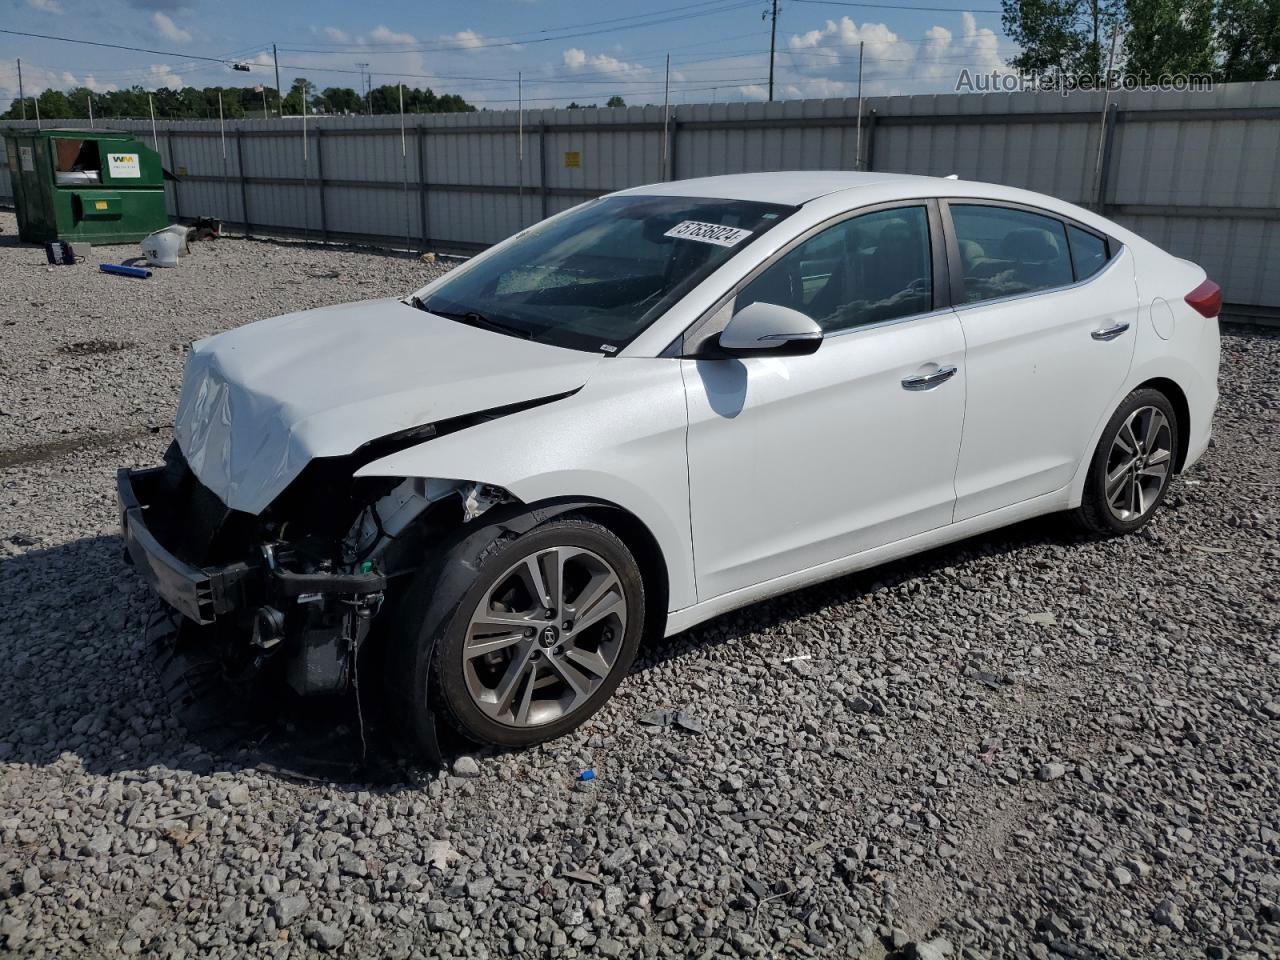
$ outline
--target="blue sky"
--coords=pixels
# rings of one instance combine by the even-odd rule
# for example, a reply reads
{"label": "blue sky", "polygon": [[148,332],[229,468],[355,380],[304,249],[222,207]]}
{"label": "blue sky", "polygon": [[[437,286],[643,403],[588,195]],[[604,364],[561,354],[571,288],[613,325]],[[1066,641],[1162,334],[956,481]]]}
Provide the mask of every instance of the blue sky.
{"label": "blue sky", "polygon": [[[274,84],[270,44],[278,43],[282,85],[303,74],[319,86],[360,86],[360,63],[368,63],[376,84],[399,82],[462,95],[478,106],[499,109],[515,107],[517,73],[521,73],[526,107],[602,102],[615,92],[631,103],[661,103],[665,54],[672,54],[672,102],[759,100],[766,98],[770,0],[636,0],[623,4],[586,4],[564,0],[474,0],[466,4],[316,1],[305,4],[196,0],[0,0],[8,12],[0,24],[8,29],[151,48],[161,53],[134,53],[0,34],[0,110],[17,94],[16,58],[22,57],[26,90],[83,84],[95,88]],[[990,72],[1017,51],[1001,31],[997,0],[966,6],[963,0],[910,0],[906,4],[938,9],[903,9],[904,4],[860,5],[812,0],[781,0],[774,85],[776,99],[856,95],[859,41],[865,41],[864,94],[953,92],[960,69]],[[247,74],[196,57],[230,58],[253,65]]]}

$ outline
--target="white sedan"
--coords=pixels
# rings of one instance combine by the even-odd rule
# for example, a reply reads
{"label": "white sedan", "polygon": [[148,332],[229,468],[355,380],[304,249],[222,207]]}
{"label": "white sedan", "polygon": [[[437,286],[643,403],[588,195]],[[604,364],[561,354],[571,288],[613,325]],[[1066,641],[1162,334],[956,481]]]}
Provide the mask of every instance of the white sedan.
{"label": "white sedan", "polygon": [[390,724],[411,752],[431,752],[440,720],[473,741],[511,747],[565,734],[598,709],[626,674],[644,637],[675,633],[732,608],[1037,515],[1067,510],[1096,534],[1127,534],[1149,521],[1174,476],[1206,451],[1217,397],[1220,289],[1199,269],[1090,211],[1039,194],[982,183],[889,174],[801,172],[728,176],[645,186],[595,199],[521,232],[403,299],[348,304],[264,320],[193,344],[166,465],[118,475],[124,534],[133,562],[186,622],[185,642],[212,645],[232,666],[253,667],[308,695],[384,683]]}

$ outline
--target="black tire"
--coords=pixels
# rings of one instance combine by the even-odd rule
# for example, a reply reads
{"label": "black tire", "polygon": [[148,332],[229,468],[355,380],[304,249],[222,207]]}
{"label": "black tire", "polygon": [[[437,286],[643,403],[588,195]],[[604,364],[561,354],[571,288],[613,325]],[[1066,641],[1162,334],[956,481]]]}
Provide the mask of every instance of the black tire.
{"label": "black tire", "polygon": [[[1081,505],[1072,512],[1076,524],[1091,533],[1109,535],[1132,533],[1147,524],[1168,492],[1178,451],[1181,426],[1174,407],[1163,393],[1150,387],[1133,391],[1127,396],[1107,423],[1091,461],[1085,483]],[[1133,414],[1147,408],[1154,408],[1163,414],[1168,424],[1168,467],[1161,486],[1148,502],[1144,502],[1142,510],[1129,517],[1120,516],[1109,506],[1106,487],[1107,475],[1117,437]]]}
{"label": "black tire", "polygon": [[[490,527],[491,535],[464,538],[414,577],[399,608],[389,638],[387,684],[395,736],[419,757],[430,753],[435,740],[434,719],[437,715],[464,738],[479,744],[507,748],[524,747],[560,737],[586,721],[608,699],[632,665],[643,632],[645,592],[640,569],[628,547],[604,525],[571,515],[555,518],[516,536],[504,525]],[[463,653],[473,612],[501,576],[524,557],[555,547],[580,548],[603,558],[616,573],[626,605],[625,627],[609,672],[584,702],[562,717],[543,723],[521,726],[499,722],[482,711],[468,690]]]}

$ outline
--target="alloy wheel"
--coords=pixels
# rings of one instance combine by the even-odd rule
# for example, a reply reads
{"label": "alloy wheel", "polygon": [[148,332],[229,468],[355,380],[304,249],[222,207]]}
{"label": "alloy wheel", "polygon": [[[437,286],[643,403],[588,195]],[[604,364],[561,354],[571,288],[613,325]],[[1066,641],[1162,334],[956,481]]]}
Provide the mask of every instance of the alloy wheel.
{"label": "alloy wheel", "polygon": [[617,571],[598,554],[580,547],[556,546],[525,556],[499,576],[478,603],[469,621],[463,651],[466,688],[477,707],[493,720],[510,726],[527,727],[550,723],[581,709],[612,671],[622,647],[627,625],[627,603]]}
{"label": "alloy wheel", "polygon": [[1120,426],[1109,451],[1104,482],[1104,497],[1108,508],[1115,518],[1125,523],[1138,520],[1153,507],[1168,481],[1172,464],[1172,427],[1166,415],[1155,406],[1143,406],[1132,412]]}

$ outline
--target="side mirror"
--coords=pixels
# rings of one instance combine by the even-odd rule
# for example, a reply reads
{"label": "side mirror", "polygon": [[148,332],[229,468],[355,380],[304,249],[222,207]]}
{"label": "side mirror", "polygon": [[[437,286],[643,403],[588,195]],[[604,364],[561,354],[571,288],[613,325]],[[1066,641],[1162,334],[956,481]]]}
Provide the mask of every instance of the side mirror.
{"label": "side mirror", "polygon": [[814,353],[823,342],[823,331],[813,319],[801,312],[784,306],[757,301],[734,314],[719,338],[719,349],[730,356],[761,356],[802,355]]}

